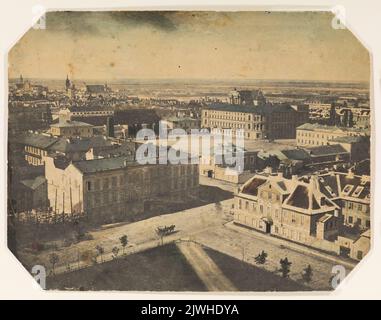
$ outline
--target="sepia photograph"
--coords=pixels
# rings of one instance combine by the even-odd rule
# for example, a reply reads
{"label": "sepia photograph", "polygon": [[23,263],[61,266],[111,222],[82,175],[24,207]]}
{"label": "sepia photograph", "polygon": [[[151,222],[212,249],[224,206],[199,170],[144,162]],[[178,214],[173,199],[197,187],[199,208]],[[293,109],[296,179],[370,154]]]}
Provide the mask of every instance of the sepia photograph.
{"label": "sepia photograph", "polygon": [[10,49],[7,59],[8,74],[7,201],[7,247],[44,290],[52,291],[213,292],[333,292],[371,250],[372,205],[371,152],[372,97],[370,52],[356,35],[331,11],[279,11],[115,10],[81,11],[54,10],[46,12]]}

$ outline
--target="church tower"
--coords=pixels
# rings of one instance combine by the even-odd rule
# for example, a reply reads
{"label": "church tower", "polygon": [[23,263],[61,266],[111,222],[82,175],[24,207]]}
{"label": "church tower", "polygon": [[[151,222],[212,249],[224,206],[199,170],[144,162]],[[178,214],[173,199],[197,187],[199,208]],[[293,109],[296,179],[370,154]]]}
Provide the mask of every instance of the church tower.
{"label": "church tower", "polygon": [[70,90],[71,88],[71,82],[68,77],[68,76],[67,74],[66,85],[66,91]]}

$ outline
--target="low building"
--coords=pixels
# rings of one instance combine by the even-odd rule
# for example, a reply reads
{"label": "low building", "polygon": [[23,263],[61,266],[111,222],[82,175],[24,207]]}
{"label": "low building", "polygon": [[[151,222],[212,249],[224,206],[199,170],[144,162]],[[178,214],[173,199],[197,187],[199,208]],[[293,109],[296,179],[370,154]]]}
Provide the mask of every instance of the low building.
{"label": "low building", "polygon": [[48,187],[48,197],[51,209],[54,213],[84,213],[95,220],[111,221],[118,217],[125,217],[144,212],[144,205],[145,201],[154,197],[167,197],[182,199],[196,194],[198,190],[198,165],[194,164],[164,165],[141,165],[135,162],[130,162],[124,157],[119,157],[71,162],[57,158],[46,157],[45,175]]}
{"label": "low building", "polygon": [[86,160],[102,159],[104,158],[119,157],[123,156],[127,158],[128,161],[133,161],[135,158],[136,148],[136,144],[131,141],[124,141],[120,144],[112,144],[108,146],[100,147],[92,147],[87,151],[86,156]]}
{"label": "low building", "polygon": [[57,123],[51,125],[50,127],[50,131],[53,136],[64,137],[92,137],[93,135],[93,126],[90,124],[78,121],[67,120],[65,121],[60,121]]}
{"label": "low building", "polygon": [[200,175],[237,184],[241,184],[245,182],[254,175],[254,170],[256,169],[257,151],[252,151],[242,150],[241,154],[243,158],[243,167],[239,167],[238,163],[231,164],[227,159],[231,157],[234,159],[237,157],[237,147],[233,145],[233,149],[224,146],[220,152],[212,148],[208,154],[201,154],[199,169]]}
{"label": "low building", "polygon": [[303,148],[308,153],[309,157],[308,163],[313,165],[320,164],[330,164],[344,162],[349,162],[351,157],[350,156],[350,152],[343,147],[339,144],[335,144],[331,145],[323,145],[315,147]]}
{"label": "low building", "polygon": [[189,134],[189,132],[190,134],[192,129],[200,129],[201,121],[201,119],[197,119],[189,117],[171,117],[165,120],[162,120],[163,124],[165,124],[169,130],[177,129],[181,129],[185,131],[185,132]]}
{"label": "low building", "polygon": [[371,158],[370,157],[370,136],[345,136],[343,137],[338,137],[333,139],[328,142],[329,145],[340,144],[349,154],[351,162],[356,162]]}
{"label": "low building", "polygon": [[296,132],[297,145],[303,147],[303,146],[310,147],[325,145],[329,144],[331,140],[333,140],[341,137],[352,136],[370,136],[369,130],[360,129],[343,127],[331,126],[316,124],[306,123],[296,128]]}
{"label": "low building", "polygon": [[366,254],[370,251],[371,243],[371,234],[370,230],[366,230],[358,236],[348,235],[343,236],[339,236],[336,242],[339,247],[340,253],[342,256],[349,257],[360,262]]}
{"label": "low building", "polygon": [[33,179],[21,180],[16,188],[12,188],[14,204],[13,208],[18,212],[23,212],[30,211],[33,209],[45,209],[45,211],[48,206],[47,191],[47,186],[46,181],[44,176],[39,176]]}

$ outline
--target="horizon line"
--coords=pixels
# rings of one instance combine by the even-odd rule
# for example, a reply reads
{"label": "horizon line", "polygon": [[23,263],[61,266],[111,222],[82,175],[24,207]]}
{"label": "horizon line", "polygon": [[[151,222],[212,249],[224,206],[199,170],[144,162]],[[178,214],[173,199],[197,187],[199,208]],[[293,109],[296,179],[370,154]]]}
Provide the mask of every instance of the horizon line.
{"label": "horizon line", "polygon": [[[219,82],[237,81],[274,82],[278,81],[281,82],[315,82],[338,83],[370,83],[370,80],[335,80],[313,79],[261,79],[251,78],[247,79],[233,78],[230,79],[226,78],[218,78],[220,79],[212,78],[118,78],[114,79],[96,78],[74,78],[68,77],[72,81],[84,81],[109,82],[111,83],[119,81],[214,81]],[[36,77],[26,77],[23,75],[24,80],[32,79],[37,80],[49,80],[66,81],[66,75],[62,78]],[[19,77],[8,77],[8,80],[15,80],[19,79]]]}

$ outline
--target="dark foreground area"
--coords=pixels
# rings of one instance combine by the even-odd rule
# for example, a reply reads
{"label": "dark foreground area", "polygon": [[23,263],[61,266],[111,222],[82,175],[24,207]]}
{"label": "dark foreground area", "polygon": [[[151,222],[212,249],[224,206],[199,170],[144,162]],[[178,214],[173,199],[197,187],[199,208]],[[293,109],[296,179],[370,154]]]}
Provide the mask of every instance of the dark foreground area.
{"label": "dark foreground area", "polygon": [[[206,291],[207,289],[180,252],[176,245],[170,244],[131,255],[124,258],[119,258],[113,261],[100,264],[84,269],[65,274],[61,274],[47,279],[47,289],[70,290],[112,290],[135,291]],[[207,253],[239,291],[305,291],[309,289],[305,286],[289,279],[284,279],[278,275],[256,267],[216,251],[206,248]]]}

